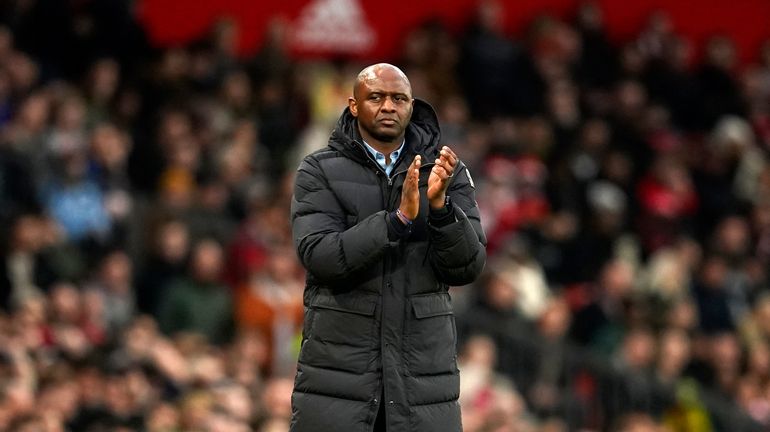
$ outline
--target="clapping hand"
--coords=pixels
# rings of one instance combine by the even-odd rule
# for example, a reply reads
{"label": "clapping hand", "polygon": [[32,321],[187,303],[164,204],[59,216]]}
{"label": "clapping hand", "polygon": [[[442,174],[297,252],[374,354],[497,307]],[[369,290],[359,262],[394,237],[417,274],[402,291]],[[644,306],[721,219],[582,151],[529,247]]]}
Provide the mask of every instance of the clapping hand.
{"label": "clapping hand", "polygon": [[419,205],[420,201],[419,196],[419,171],[421,164],[421,156],[417,155],[409,167],[405,179],[402,190],[401,202],[399,208],[401,214],[410,220],[414,220],[417,216],[419,212]]}
{"label": "clapping hand", "polygon": [[439,158],[436,159],[428,180],[427,197],[431,208],[436,209],[444,208],[445,202],[446,192],[450,183],[450,179],[454,174],[458,159],[454,152],[447,146],[443,146],[440,152]]}

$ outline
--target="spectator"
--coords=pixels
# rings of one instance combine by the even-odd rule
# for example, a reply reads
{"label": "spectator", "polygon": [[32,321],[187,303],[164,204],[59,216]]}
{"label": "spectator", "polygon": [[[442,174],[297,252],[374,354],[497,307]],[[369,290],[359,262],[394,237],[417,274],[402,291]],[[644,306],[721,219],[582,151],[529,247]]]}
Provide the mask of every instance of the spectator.
{"label": "spectator", "polygon": [[[492,0],[479,3],[474,19],[465,31],[459,42],[461,48],[458,73],[465,97],[469,103],[470,110],[474,117],[481,119],[488,119],[507,114],[513,109],[526,112],[535,108],[538,82],[533,80],[534,73],[525,69],[526,62],[520,61],[525,54],[504,32],[504,6],[502,2]],[[511,87],[510,82],[521,82],[515,89]]]}
{"label": "spectator", "polygon": [[705,58],[695,76],[698,87],[699,96],[697,105],[699,113],[698,127],[702,130],[707,130],[713,127],[719,118],[727,114],[745,115],[745,106],[737,87],[737,82],[734,78],[736,63],[736,51],[734,43],[730,38],[724,35],[714,35],[707,41],[705,49]]}
{"label": "spectator", "polygon": [[484,336],[474,336],[467,340],[461,357],[458,363],[465,377],[461,391],[463,395],[461,402],[464,409],[464,428],[470,431],[480,431],[496,428],[505,430],[531,426],[525,415],[523,400],[516,390],[514,384],[495,371],[496,353],[496,346],[494,341]]}
{"label": "spectator", "polygon": [[129,324],[136,312],[136,300],[134,296],[133,269],[133,263],[125,251],[117,250],[105,254],[92,281],[86,284],[85,289],[87,293],[99,297],[93,301],[100,303],[103,316],[94,318],[103,325],[113,339],[119,332]]}
{"label": "spectator", "polygon": [[571,336],[576,342],[604,353],[614,352],[620,344],[625,328],[629,304],[635,289],[634,284],[634,269],[631,264],[617,258],[606,263],[599,274],[594,286],[590,287],[588,293],[590,297],[587,303],[579,307],[574,313],[573,324],[570,331]]}
{"label": "spectator", "polygon": [[221,344],[232,338],[233,323],[231,290],[221,283],[223,260],[221,245],[212,240],[202,240],[193,247],[188,274],[183,278],[169,283],[161,300],[158,318],[162,331],[168,335],[183,331],[199,333],[212,343]]}
{"label": "spectator", "polygon": [[6,253],[0,267],[0,290],[1,304],[6,311],[20,306],[26,300],[32,297],[42,295],[56,277],[54,272],[42,253],[45,243],[43,221],[35,215],[29,214],[20,216],[13,222],[5,249]]}
{"label": "spectator", "polygon": [[181,278],[184,274],[190,246],[190,234],[187,225],[180,220],[174,218],[161,222],[150,230],[148,241],[150,245],[146,259],[142,266],[136,290],[137,304],[139,311],[156,316],[158,312],[159,300],[165,296],[164,291],[172,281]]}
{"label": "spectator", "polygon": [[700,318],[700,328],[704,331],[710,333],[734,330],[736,322],[735,318],[730,309],[730,296],[727,285],[728,269],[724,258],[714,255],[706,257],[698,271],[698,277],[694,287],[694,292],[698,306],[698,314]]}
{"label": "spectator", "polygon": [[81,149],[64,155],[60,158],[61,172],[46,187],[43,194],[46,209],[62,228],[69,241],[79,244],[90,245],[89,252],[98,244],[103,244],[110,237],[112,226],[112,221],[104,204],[104,195],[98,185],[87,177],[87,160]]}
{"label": "spectator", "polygon": [[128,158],[132,144],[128,135],[113,124],[105,122],[97,125],[92,132],[89,151],[88,174],[99,186],[104,196],[104,206],[115,226],[115,237],[126,236],[130,221],[130,215],[134,208],[135,203],[132,195],[132,186],[128,177]]}
{"label": "spectator", "polygon": [[270,352],[270,366],[267,372],[280,375],[290,373],[296,357],[295,342],[301,331],[304,312],[302,297],[304,286],[304,272],[295,260],[293,251],[287,248],[281,250],[273,249],[270,253],[266,267],[263,271],[253,273],[247,284],[236,291],[236,316],[239,327],[252,328],[267,336]]}

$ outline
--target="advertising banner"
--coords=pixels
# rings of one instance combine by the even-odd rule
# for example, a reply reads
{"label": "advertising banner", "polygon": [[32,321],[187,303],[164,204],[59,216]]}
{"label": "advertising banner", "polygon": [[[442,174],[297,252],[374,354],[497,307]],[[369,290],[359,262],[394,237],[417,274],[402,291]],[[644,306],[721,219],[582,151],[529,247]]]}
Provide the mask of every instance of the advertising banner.
{"label": "advertising banner", "polygon": [[[459,32],[470,22],[482,0],[392,0],[387,2],[360,0],[283,0],[279,1],[203,0],[192,2],[185,0],[139,0],[137,5],[140,18],[154,43],[159,46],[181,45],[201,37],[219,20],[228,19],[237,25],[239,54],[248,56],[261,47],[270,32],[282,31],[291,52],[300,57],[320,56],[329,57],[392,58],[397,55],[407,31],[427,20],[439,19],[452,31]],[[718,0],[700,0],[695,8],[691,2],[658,0],[641,0],[620,2],[609,0],[596,0],[605,16],[607,29],[612,38],[620,41],[638,33],[652,12],[663,11],[670,16],[675,31],[689,38],[698,46],[712,34],[727,34],[736,42],[741,59],[753,58],[762,41],[770,36],[770,0],[740,0],[729,2]],[[508,1],[499,0],[505,27],[513,37],[521,37],[531,20],[541,14],[549,14],[570,21],[580,3],[576,0],[530,0]]]}

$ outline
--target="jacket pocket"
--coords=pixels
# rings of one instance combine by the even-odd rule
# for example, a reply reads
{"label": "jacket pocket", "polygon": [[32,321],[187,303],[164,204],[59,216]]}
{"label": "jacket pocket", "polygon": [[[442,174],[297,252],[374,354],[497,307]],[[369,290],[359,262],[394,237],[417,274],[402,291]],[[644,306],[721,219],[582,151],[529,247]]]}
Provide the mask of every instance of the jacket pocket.
{"label": "jacket pocket", "polygon": [[442,374],[456,371],[456,337],[455,324],[450,297],[448,293],[432,293],[430,294],[413,296],[409,298],[411,312],[405,323],[404,345],[404,359],[408,372],[414,376]]}
{"label": "jacket pocket", "polygon": [[356,373],[362,373],[366,371],[372,357],[377,340],[375,333],[375,321],[374,317],[378,299],[376,295],[346,293],[342,295],[318,295],[311,303],[311,312],[313,316],[302,349],[299,361],[312,366],[346,371]]}

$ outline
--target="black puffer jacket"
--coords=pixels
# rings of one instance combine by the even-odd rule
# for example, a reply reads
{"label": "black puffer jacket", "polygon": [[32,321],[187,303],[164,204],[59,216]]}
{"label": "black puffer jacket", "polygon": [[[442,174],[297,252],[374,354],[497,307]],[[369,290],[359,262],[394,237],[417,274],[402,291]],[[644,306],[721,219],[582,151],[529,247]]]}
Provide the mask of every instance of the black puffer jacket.
{"label": "black puffer jacket", "polygon": [[406,146],[389,179],[363,147],[354,117],[345,109],[326,147],[304,158],[297,172],[291,215],[295,245],[308,274],[304,298],[306,310],[302,344],[292,400],[293,410],[291,432],[328,432],[371,431],[380,404],[385,403],[387,431],[447,432],[460,431],[459,378],[456,362],[456,331],[448,286],[469,284],[479,275],[486,261],[486,240],[481,227],[472,178],[463,165],[458,166],[448,192],[456,220],[439,228],[429,223],[426,190],[432,163],[422,165],[420,177],[420,212],[409,237],[398,241],[388,240],[388,213],[398,207],[406,170],[416,154],[421,154],[423,161],[434,161],[438,155],[440,134],[436,113],[427,103],[417,100],[406,136]]}

